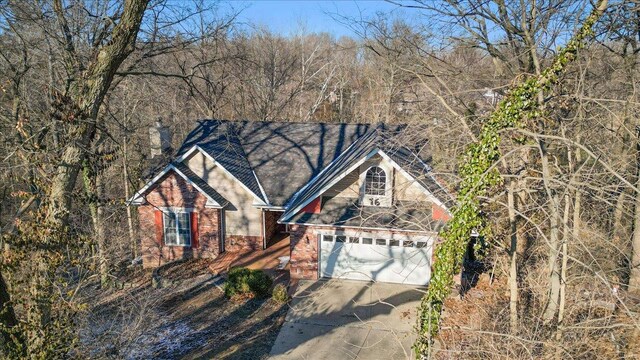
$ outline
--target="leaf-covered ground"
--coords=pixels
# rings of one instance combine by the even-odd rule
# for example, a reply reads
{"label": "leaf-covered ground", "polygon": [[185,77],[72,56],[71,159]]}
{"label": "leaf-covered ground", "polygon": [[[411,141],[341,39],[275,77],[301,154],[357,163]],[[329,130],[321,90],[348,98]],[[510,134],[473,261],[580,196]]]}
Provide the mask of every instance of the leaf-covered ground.
{"label": "leaf-covered ground", "polygon": [[[137,274],[133,287],[113,292],[92,308],[82,322],[82,327],[79,352],[81,357],[99,358],[154,359],[248,359],[259,359],[266,358],[284,320],[287,306],[274,303],[269,299],[250,299],[235,303],[225,298],[222,289],[222,279],[208,274],[206,266],[189,266],[189,262],[171,268],[171,276],[177,280],[172,286],[161,289],[153,289],[149,272]],[[197,274],[193,273],[195,267],[203,270]],[[189,277],[180,276],[182,272],[189,273]]]}

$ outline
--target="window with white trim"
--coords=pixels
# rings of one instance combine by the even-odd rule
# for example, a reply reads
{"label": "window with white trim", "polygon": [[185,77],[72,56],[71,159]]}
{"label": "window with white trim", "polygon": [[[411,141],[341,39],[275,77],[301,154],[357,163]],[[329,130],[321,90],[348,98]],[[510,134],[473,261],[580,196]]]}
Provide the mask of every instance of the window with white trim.
{"label": "window with white trim", "polygon": [[165,210],[163,218],[164,228],[164,241],[166,246],[191,246],[191,234],[190,213],[186,211],[172,210]]}
{"label": "window with white trim", "polygon": [[365,195],[384,196],[386,195],[386,175],[385,171],[381,168],[377,166],[373,166],[367,170],[365,177],[364,191]]}

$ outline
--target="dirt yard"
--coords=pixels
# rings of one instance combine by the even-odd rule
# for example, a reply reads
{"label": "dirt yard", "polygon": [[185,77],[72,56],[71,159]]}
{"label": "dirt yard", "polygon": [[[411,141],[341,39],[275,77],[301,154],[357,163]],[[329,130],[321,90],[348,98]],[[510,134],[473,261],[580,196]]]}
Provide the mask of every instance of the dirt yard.
{"label": "dirt yard", "polygon": [[165,276],[174,282],[166,288],[156,289],[151,286],[151,272],[140,271],[126,281],[134,286],[113,292],[89,312],[81,324],[80,345],[82,355],[91,358],[157,359],[262,359],[267,357],[286,315],[287,305],[276,304],[269,299],[253,299],[236,303],[225,298],[222,289],[223,279],[208,273],[208,264],[187,262],[167,269]]}

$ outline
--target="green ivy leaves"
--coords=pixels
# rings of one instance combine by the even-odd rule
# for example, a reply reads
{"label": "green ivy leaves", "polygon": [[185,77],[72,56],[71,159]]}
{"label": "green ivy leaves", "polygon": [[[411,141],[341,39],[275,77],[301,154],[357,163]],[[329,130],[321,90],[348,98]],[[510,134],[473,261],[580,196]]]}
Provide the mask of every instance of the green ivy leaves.
{"label": "green ivy leaves", "polygon": [[435,248],[434,261],[429,288],[422,300],[419,310],[418,323],[418,338],[414,346],[419,358],[427,354],[432,341],[438,333],[441,313],[444,301],[449,294],[453,283],[453,275],[460,271],[461,262],[472,232],[477,231],[481,236],[488,237],[490,232],[485,227],[484,219],[480,215],[481,205],[479,199],[487,194],[489,189],[502,184],[502,178],[494,165],[500,158],[501,130],[523,126],[526,119],[538,119],[544,115],[539,106],[538,97],[541,92],[549,91],[559,80],[559,76],[569,63],[574,60],[579,49],[583,47],[586,39],[594,34],[592,28],[601,15],[601,2],[586,20],[581,28],[567,44],[558,53],[552,64],[542,72],[540,76],[528,79],[511,90],[499,104],[482,128],[478,141],[470,146],[461,158],[459,174],[462,179],[457,198],[457,205],[453,211],[453,216],[440,236],[444,241]]}

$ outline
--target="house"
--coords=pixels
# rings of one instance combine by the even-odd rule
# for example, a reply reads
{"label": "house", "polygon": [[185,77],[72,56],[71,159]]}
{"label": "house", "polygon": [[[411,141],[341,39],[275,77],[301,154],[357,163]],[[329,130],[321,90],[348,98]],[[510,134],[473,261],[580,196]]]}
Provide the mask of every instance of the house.
{"label": "house", "polygon": [[[427,157],[418,153],[419,144],[403,145],[402,137],[408,130],[407,126],[386,126],[382,124],[339,124],[205,120],[199,122],[174,155],[168,157],[151,179],[128,202],[138,207],[143,263],[144,267],[154,267],[175,259],[188,258],[213,258],[226,251],[260,251],[270,245],[270,241],[277,233],[288,233],[290,237],[290,274],[292,278],[305,279],[332,277],[423,285],[429,282],[433,247],[438,232],[449,218],[452,198],[431,173]],[[151,130],[153,147],[168,148],[165,131],[160,126]]]}

